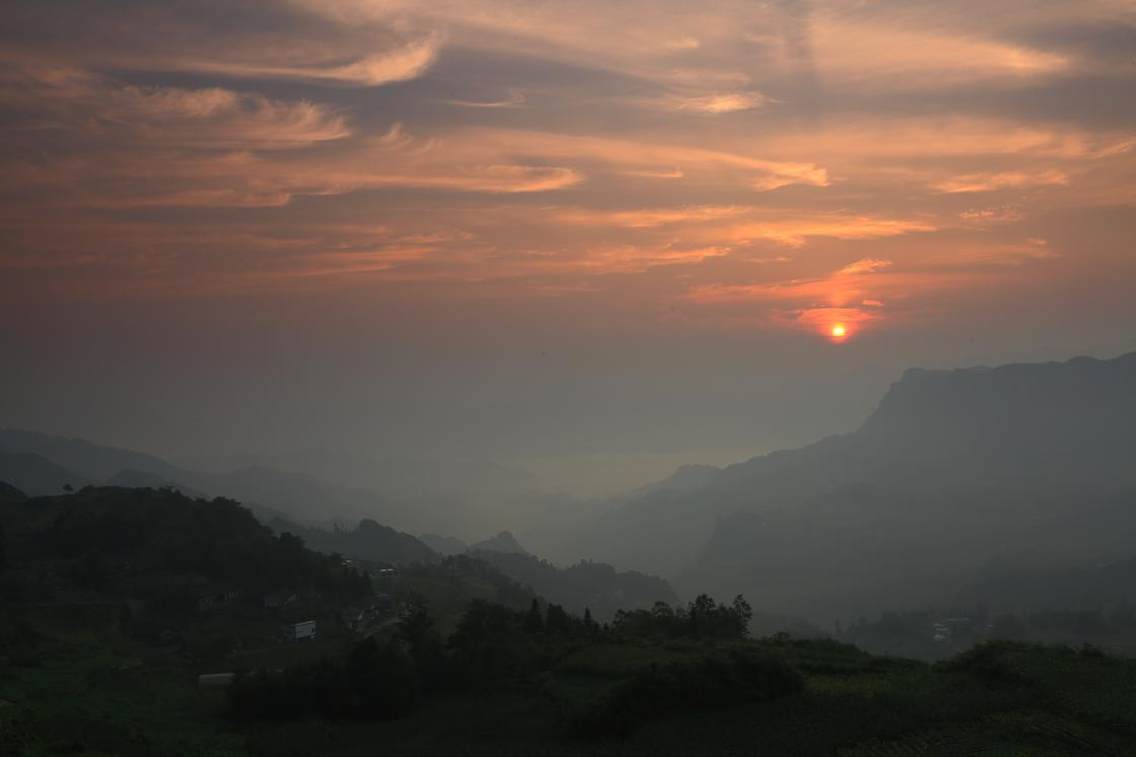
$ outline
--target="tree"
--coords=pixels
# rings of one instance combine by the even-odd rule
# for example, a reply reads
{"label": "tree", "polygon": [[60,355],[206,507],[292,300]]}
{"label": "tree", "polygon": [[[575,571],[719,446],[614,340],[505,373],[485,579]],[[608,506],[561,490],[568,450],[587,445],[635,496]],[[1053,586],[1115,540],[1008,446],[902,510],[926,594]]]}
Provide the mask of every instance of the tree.
{"label": "tree", "polygon": [[506,607],[481,600],[474,600],[469,604],[448,643],[453,653],[454,661],[470,683],[511,677],[528,673],[535,659],[535,650],[532,642],[522,628],[524,615]]}
{"label": "tree", "polygon": [[429,614],[427,606],[424,600],[416,598],[410,601],[407,607],[401,615],[398,624],[398,636],[412,647],[419,643],[434,631],[434,622]]}
{"label": "tree", "polygon": [[749,635],[749,628],[753,615],[753,611],[751,605],[744,599],[743,595],[737,594],[732,602],[731,613],[733,624],[732,630],[739,638],[743,638]]}
{"label": "tree", "polygon": [[399,620],[397,636],[407,647],[422,686],[427,691],[441,690],[447,687],[450,681],[450,666],[443,641],[437,630],[424,599],[415,598]]}
{"label": "tree", "polygon": [[346,665],[341,668],[340,678],[345,679],[346,687],[339,686],[339,691],[333,692],[345,696],[340,691],[346,688],[345,697],[349,703],[345,709],[348,716],[366,720],[383,720],[399,717],[409,713],[417,704],[419,688],[413,661],[398,641],[392,640],[381,646],[371,637],[361,642],[353,648],[349,654]]}
{"label": "tree", "polygon": [[418,701],[418,683],[413,662],[396,638],[381,645],[372,638],[360,642],[352,648],[344,659],[329,659],[277,672],[262,671],[249,676],[239,675],[229,690],[233,715],[242,720],[295,720],[317,716],[334,719],[387,720],[404,716],[414,709]]}
{"label": "tree", "polygon": [[536,636],[542,634],[545,629],[539,602],[537,598],[533,598],[529,610],[526,615],[524,623],[524,631],[531,636]]}
{"label": "tree", "polygon": [[550,636],[554,636],[571,637],[574,629],[573,619],[560,605],[549,603],[547,610],[545,624],[545,632]]}

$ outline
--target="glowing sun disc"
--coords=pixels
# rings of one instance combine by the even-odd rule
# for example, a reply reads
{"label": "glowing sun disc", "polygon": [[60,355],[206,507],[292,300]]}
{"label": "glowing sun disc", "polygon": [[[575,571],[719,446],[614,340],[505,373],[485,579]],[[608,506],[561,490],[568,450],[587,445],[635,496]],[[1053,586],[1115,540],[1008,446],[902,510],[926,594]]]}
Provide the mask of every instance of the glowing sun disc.
{"label": "glowing sun disc", "polygon": [[842,324],[835,324],[831,329],[831,335],[836,338],[841,338],[846,336],[847,332],[846,327]]}

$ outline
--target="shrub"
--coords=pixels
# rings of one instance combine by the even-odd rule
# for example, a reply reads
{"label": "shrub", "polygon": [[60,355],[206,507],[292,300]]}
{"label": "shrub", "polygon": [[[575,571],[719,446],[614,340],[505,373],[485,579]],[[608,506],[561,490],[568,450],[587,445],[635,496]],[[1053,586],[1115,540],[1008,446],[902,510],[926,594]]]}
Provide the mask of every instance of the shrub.
{"label": "shrub", "polygon": [[578,734],[591,736],[626,736],[647,721],[674,712],[769,700],[799,693],[804,687],[804,678],[781,656],[764,650],[741,648],[722,653],[711,653],[696,660],[649,666],[613,688],[607,696],[576,714],[570,725]]}
{"label": "shrub", "polygon": [[292,721],[314,716],[348,720],[392,720],[409,714],[418,703],[419,688],[413,662],[397,640],[381,645],[370,639],[357,644],[343,661],[324,660],[312,665],[298,667],[279,672],[262,672],[239,676],[229,690],[232,716],[241,721]]}
{"label": "shrub", "polygon": [[1029,645],[1017,642],[995,640],[982,643],[940,664],[940,669],[948,671],[968,673],[988,684],[1002,684],[1019,685],[1031,683],[1030,679],[1021,671],[1014,667],[1010,658],[1012,653],[1029,649]]}

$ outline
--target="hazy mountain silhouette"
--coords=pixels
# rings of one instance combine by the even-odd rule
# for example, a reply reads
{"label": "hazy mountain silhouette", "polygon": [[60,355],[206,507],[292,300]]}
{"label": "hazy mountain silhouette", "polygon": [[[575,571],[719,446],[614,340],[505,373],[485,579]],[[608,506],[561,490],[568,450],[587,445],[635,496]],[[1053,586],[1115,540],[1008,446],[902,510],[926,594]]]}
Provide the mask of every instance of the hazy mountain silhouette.
{"label": "hazy mountain silhouette", "polygon": [[41,455],[30,452],[11,452],[0,448],[0,480],[31,496],[41,496],[63,493],[65,485],[76,489],[91,483],[90,479],[64,467]]}
{"label": "hazy mountain silhouette", "polygon": [[[542,552],[565,559],[577,559],[575,552],[558,553],[561,540],[558,520],[565,512],[574,513],[577,503],[561,496],[538,492],[528,474],[488,461],[400,459],[316,450],[277,455],[249,455],[199,461],[187,467],[144,453],[31,431],[9,429],[0,431],[0,449],[37,454],[75,474],[84,483],[119,485],[171,486],[183,491],[238,499],[254,510],[272,510],[303,523],[328,524],[371,517],[405,531],[454,534],[466,540],[484,532],[487,524],[506,523],[516,531],[532,535]],[[58,487],[36,493],[58,493]]]}
{"label": "hazy mountain silhouette", "polygon": [[381,524],[370,518],[362,519],[354,529],[348,530],[336,527],[332,530],[307,527],[282,518],[276,518],[266,522],[277,533],[289,532],[302,538],[310,548],[327,553],[337,553],[347,557],[397,565],[437,561],[440,557],[429,546],[412,536]]}
{"label": "hazy mountain silhouette", "polygon": [[85,440],[51,435],[33,431],[13,429],[0,429],[0,447],[10,450],[37,454],[93,482],[102,482],[124,470],[131,470],[154,475],[166,480],[176,480],[184,471],[157,457],[147,454],[89,442]]}
{"label": "hazy mountain silhouette", "polygon": [[510,531],[504,530],[493,537],[470,545],[467,551],[474,552],[486,552],[525,555],[529,554],[521,545]]}
{"label": "hazy mountain silhouette", "polygon": [[472,553],[479,559],[493,566],[506,575],[551,601],[562,605],[571,612],[581,615],[587,608],[597,620],[608,621],[618,609],[651,608],[656,602],[677,603],[679,598],[665,579],[633,571],[618,572],[609,564],[587,561],[581,561],[562,569],[547,561],[526,553],[481,550]]}
{"label": "hazy mountain silhouette", "polygon": [[499,495],[533,490],[535,486],[530,475],[522,471],[502,465],[490,460],[458,460],[359,454],[347,450],[307,449],[275,454],[251,454],[193,460],[188,467],[211,472],[224,472],[244,468],[267,468],[291,471],[352,488],[369,490],[391,497],[416,497],[426,494],[437,496]]}
{"label": "hazy mountain silhouette", "polygon": [[630,493],[628,498],[637,498],[658,492],[679,492],[699,490],[713,483],[716,476],[722,472],[722,468],[706,465],[696,464],[682,465],[670,476],[659,481],[650,483]]}
{"label": "hazy mountain silhouette", "polygon": [[[66,483],[76,488],[88,484],[132,487],[175,488],[191,496],[221,496],[240,500],[255,509],[269,509],[300,521],[329,522],[336,519],[355,520],[366,517],[376,517],[386,521],[420,526],[438,515],[417,499],[390,497],[372,491],[325,481],[308,474],[261,466],[247,466],[221,472],[210,472],[186,469],[149,454],[26,430],[0,429],[0,452],[7,451],[8,457],[0,461],[0,477],[33,495],[58,494]],[[437,507],[450,510],[450,502]]]}
{"label": "hazy mountain silhouette", "polygon": [[[536,551],[564,562],[584,558],[672,577],[677,589],[745,594],[761,610],[819,620],[997,594],[981,576],[1010,575],[1018,582],[1050,574],[1105,575],[1084,566],[1120,563],[1136,555],[1136,468],[1131,461],[1136,442],[1136,353],[1109,360],[1078,358],[1066,362],[946,371],[909,370],[887,393],[860,429],[798,449],[774,453],[721,469],[691,465],[615,506],[536,497],[511,524],[528,542],[538,520],[546,536],[536,542]],[[335,534],[322,548],[394,561],[434,555],[435,549],[395,529],[429,530],[447,517],[462,501],[387,498],[370,491],[326,482],[310,475],[256,466],[223,472],[189,471],[149,455],[31,432],[0,431],[0,478],[31,495],[59,493],[63,487],[110,481],[131,485],[166,486],[243,500],[259,512],[269,509],[294,524],[377,518],[388,524]],[[527,554],[509,531],[469,547],[470,551]],[[485,524],[485,513],[470,505],[461,522]],[[437,552],[465,546],[456,539]]]}
{"label": "hazy mountain silhouette", "polygon": [[1136,608],[1136,556],[1120,559],[1083,559],[1075,561],[1054,560],[1048,555],[1019,553],[994,560],[985,566],[972,581],[961,589],[955,600],[956,605],[962,607],[984,606],[997,608],[1001,612],[1057,611],[1070,612],[1098,612],[1105,609],[1133,612]]}
{"label": "hazy mountain silhouette", "polygon": [[461,540],[454,537],[445,536],[429,533],[419,535],[419,540],[441,555],[447,556],[461,554],[465,553],[469,546]]}
{"label": "hazy mountain silhouette", "polygon": [[644,570],[682,576],[678,588],[697,585],[731,593],[742,590],[759,608],[817,618],[908,604],[927,605],[958,593],[987,561],[1033,544],[1048,550],[1053,560],[1136,554],[1136,467],[1131,462],[1136,438],[1136,353],[1109,360],[1078,358],[1066,362],[946,371],[910,370],[896,383],[857,432],[828,438],[798,450],[778,452],[722,469],[704,486],[692,490],[658,489],[638,498],[604,520],[596,540],[598,554]]}
{"label": "hazy mountain silhouette", "polygon": [[124,469],[102,482],[105,486],[128,488],[174,489],[192,498],[206,498],[205,494],[178,482],[153,473],[129,469]]}

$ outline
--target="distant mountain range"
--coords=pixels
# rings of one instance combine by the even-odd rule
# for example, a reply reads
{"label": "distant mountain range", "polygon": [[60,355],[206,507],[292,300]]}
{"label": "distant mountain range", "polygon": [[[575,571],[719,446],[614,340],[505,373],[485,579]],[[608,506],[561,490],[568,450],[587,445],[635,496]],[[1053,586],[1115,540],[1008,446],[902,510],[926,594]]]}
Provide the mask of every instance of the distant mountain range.
{"label": "distant mountain range", "polygon": [[[177,488],[190,495],[228,496],[248,503],[265,521],[296,530],[322,549],[390,562],[424,560],[435,554],[484,553],[509,564],[518,576],[531,574],[553,586],[564,579],[546,571],[509,532],[471,546],[449,534],[482,531],[485,523],[522,523],[519,532],[527,545],[538,523],[545,536],[534,551],[545,555],[554,543],[564,564],[581,558],[670,577],[681,595],[709,591],[725,598],[742,592],[759,611],[824,623],[879,611],[985,603],[1019,611],[1078,599],[1087,604],[1132,602],[1125,579],[1136,556],[1136,357],[1135,353],[1108,360],[1077,358],[1066,362],[943,371],[909,370],[894,384],[861,428],[798,449],[773,453],[725,468],[689,466],[616,502],[601,503],[535,498],[518,501],[514,521],[460,500],[406,499],[324,481],[316,476],[254,465],[225,472],[190,471],[149,455],[24,431],[0,431],[0,479],[32,495],[55,494],[92,483]],[[395,528],[427,532],[417,539]],[[331,524],[359,523],[348,530]]]}
{"label": "distant mountain range", "polygon": [[77,488],[92,483],[91,479],[67,469],[42,456],[31,452],[9,451],[0,446],[0,480],[22,491],[34,495],[41,495],[62,493],[65,487]]}
{"label": "distant mountain range", "polygon": [[474,460],[432,459],[359,454],[348,450],[307,449],[277,454],[253,454],[198,458],[186,462],[186,467],[211,472],[224,472],[245,468],[266,468],[291,471],[352,488],[378,492],[393,498],[416,498],[425,494],[436,497],[457,497],[461,498],[508,495],[535,491],[537,487],[532,477],[525,471],[505,466],[488,459]]}
{"label": "distant mountain range", "polygon": [[505,530],[493,537],[473,544],[469,548],[469,552],[489,552],[494,553],[528,555],[529,553],[524,549],[511,532]]}
{"label": "distant mountain range", "polygon": [[441,555],[448,556],[466,553],[468,547],[465,542],[454,537],[445,536],[429,533],[427,534],[422,534],[417,538],[436,552]]}
{"label": "distant mountain range", "polygon": [[685,474],[648,489],[602,520],[592,532],[595,554],[618,563],[677,577],[679,590],[712,589],[723,595],[741,591],[760,608],[824,621],[870,611],[977,599],[975,579],[991,560],[1012,564],[1027,552],[1044,551],[1049,566],[1067,565],[1071,571],[1082,562],[1136,557],[1136,352],[1110,360],[1076,358],[1067,362],[944,371],[909,370],[890,390],[860,429],[795,450],[778,452],[715,471],[697,469],[697,485],[687,485]]}
{"label": "distant mountain range", "polygon": [[325,553],[336,553],[347,557],[394,565],[436,562],[440,556],[427,545],[410,535],[381,524],[370,518],[363,518],[354,529],[333,528],[329,530],[304,526],[280,517],[261,518],[276,533],[289,532],[301,537],[309,547]]}
{"label": "distant mountain range", "polygon": [[[244,502],[259,520],[278,534],[288,532],[301,537],[308,546],[323,553],[336,553],[349,558],[396,565],[438,562],[443,555],[467,553],[476,560],[508,556],[525,559],[501,565],[498,572],[521,583],[537,575],[549,601],[574,606],[577,600],[591,598],[598,618],[612,613],[617,600],[629,609],[675,598],[674,590],[661,578],[616,572],[610,565],[594,564],[585,572],[578,566],[562,570],[529,554],[509,530],[468,546],[458,538],[433,535],[419,539],[379,522],[369,515],[397,520],[407,516],[406,509],[417,501],[384,498],[374,493],[329,483],[311,475],[257,466],[245,467],[226,472],[203,472],[184,469],[151,455],[28,431],[0,429],[0,483],[0,500],[21,501],[25,496],[50,497],[89,486],[101,488],[96,491],[143,489],[153,490],[176,489],[186,496],[178,501],[223,497]],[[533,563],[541,567],[534,573],[530,568]]]}
{"label": "distant mountain range", "polygon": [[481,533],[484,522],[502,522],[529,502],[541,502],[541,494],[530,491],[528,477],[490,462],[472,462],[371,460],[358,455],[310,452],[276,456],[247,456],[233,459],[231,468],[206,470],[186,468],[148,454],[28,430],[0,429],[0,480],[9,481],[30,495],[59,494],[65,484],[76,488],[87,484],[158,487],[171,486],[191,495],[228,496],[254,507],[269,508],[299,522],[329,524],[339,521],[354,522],[369,516],[413,531],[444,528],[451,533]]}

